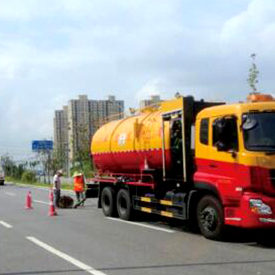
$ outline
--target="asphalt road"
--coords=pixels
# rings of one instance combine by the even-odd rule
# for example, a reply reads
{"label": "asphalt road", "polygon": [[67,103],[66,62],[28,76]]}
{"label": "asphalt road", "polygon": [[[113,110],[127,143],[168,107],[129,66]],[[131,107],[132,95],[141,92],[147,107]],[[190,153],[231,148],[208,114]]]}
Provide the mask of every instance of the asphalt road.
{"label": "asphalt road", "polygon": [[[107,218],[103,216],[101,209],[97,209],[96,199],[90,199],[83,208],[73,209],[58,209],[58,216],[53,217],[48,216],[49,208],[48,190],[10,185],[0,186],[0,275],[14,275],[65,274],[69,275],[82,274],[107,275],[138,275],[142,274],[159,275],[174,275],[221,274],[225,275],[238,274],[275,275],[275,248],[267,248],[256,243],[254,238],[240,232],[229,242],[217,242],[208,240],[201,236],[188,232],[184,227],[155,219],[151,221],[141,218],[139,222],[129,223]],[[32,193],[33,205],[33,210],[25,210],[25,198],[30,189]]]}

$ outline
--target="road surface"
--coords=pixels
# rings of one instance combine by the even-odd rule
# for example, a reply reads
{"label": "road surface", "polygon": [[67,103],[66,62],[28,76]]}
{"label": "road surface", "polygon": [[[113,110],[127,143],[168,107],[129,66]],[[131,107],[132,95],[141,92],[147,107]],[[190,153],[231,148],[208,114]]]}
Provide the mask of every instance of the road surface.
{"label": "road surface", "polygon": [[[77,209],[58,209],[58,216],[53,217],[48,216],[49,208],[49,194],[48,190],[23,186],[7,185],[0,187],[0,275],[54,274],[61,275],[89,274],[100,275],[168,275],[193,275],[201,274],[208,275],[254,274],[258,275],[275,274],[275,248],[267,248],[257,244],[253,238],[245,235],[233,237],[231,242],[217,242],[208,240],[199,235],[188,232],[185,227],[161,221],[156,218],[152,221],[142,219],[138,222],[130,223],[104,217],[101,210],[97,208],[97,199],[89,199],[85,206]],[[32,192],[33,210],[25,210],[25,201],[28,190]],[[69,194],[74,197],[73,193]]]}

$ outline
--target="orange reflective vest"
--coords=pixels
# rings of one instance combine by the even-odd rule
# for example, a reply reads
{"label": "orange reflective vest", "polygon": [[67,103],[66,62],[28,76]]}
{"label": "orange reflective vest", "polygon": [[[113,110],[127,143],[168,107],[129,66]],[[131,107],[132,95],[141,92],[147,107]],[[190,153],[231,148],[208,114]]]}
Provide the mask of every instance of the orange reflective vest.
{"label": "orange reflective vest", "polygon": [[74,191],[79,192],[85,191],[84,190],[84,179],[83,175],[79,176],[74,177]]}

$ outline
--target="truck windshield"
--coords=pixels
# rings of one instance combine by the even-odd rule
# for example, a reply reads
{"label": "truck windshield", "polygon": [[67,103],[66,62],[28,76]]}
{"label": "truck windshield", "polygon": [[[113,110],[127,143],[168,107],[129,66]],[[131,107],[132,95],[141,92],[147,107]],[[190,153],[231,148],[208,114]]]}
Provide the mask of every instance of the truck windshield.
{"label": "truck windshield", "polygon": [[261,151],[268,152],[270,151],[275,152],[275,111],[270,112],[255,113],[243,114],[243,120],[242,127],[244,135],[244,140],[245,148],[250,151]]}

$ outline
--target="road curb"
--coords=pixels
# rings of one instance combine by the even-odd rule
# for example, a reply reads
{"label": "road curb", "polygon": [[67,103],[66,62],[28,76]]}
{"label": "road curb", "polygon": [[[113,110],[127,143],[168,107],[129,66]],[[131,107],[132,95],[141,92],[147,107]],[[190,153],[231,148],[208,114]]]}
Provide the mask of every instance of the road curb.
{"label": "road curb", "polygon": [[[14,185],[26,187],[33,187],[31,188],[47,191],[49,191],[50,187],[34,186],[36,185],[21,183],[10,182],[6,184],[13,185]],[[62,192],[66,192],[74,194],[74,191],[72,190],[61,189]]]}

